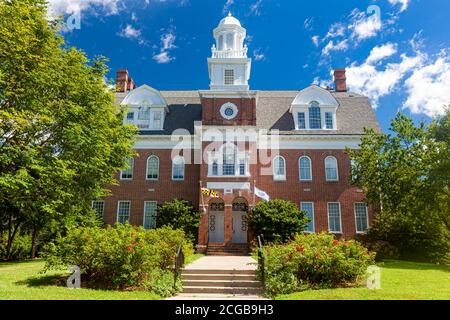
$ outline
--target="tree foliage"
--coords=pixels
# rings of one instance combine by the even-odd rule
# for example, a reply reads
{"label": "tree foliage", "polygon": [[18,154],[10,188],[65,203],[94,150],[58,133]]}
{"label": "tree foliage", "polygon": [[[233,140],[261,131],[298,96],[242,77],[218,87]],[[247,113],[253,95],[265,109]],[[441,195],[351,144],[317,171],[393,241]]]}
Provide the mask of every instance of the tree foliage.
{"label": "tree foliage", "polygon": [[273,242],[285,242],[290,239],[296,234],[304,231],[308,222],[307,213],[299,210],[296,204],[282,199],[276,199],[268,202],[264,201],[257,204],[253,209],[249,221],[255,235],[262,235],[266,241]]}
{"label": "tree foliage", "polygon": [[99,57],[90,61],[83,52],[66,46],[62,37],[58,33],[59,24],[47,22],[46,2],[42,0],[0,1],[0,220],[8,239],[6,245],[9,249],[18,231],[31,232],[34,239],[43,228],[51,227],[58,231],[62,225],[74,224],[87,219],[93,221],[93,213],[90,207],[90,201],[108,194],[105,185],[115,183],[113,174],[124,166],[126,158],[132,154],[132,138],[135,132],[133,127],[122,125],[122,111],[114,106],[114,96],[105,81],[107,69],[105,58]]}
{"label": "tree foliage", "polygon": [[352,174],[354,178],[354,183],[364,190],[368,201],[378,208],[374,225],[369,233],[369,237],[380,240],[385,240],[397,246],[405,256],[411,254],[437,259],[444,259],[450,249],[449,242],[449,210],[448,203],[449,199],[448,186],[448,142],[449,138],[448,123],[448,116],[436,121],[430,126],[426,126],[423,122],[416,126],[412,120],[400,112],[392,122],[389,134],[380,133],[367,129],[362,141],[360,150],[348,150],[353,161]]}

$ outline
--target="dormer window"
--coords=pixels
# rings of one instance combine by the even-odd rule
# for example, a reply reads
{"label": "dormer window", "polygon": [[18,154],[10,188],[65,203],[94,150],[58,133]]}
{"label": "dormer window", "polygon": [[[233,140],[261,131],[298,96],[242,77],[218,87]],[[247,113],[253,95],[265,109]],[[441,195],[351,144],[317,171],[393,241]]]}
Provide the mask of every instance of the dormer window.
{"label": "dormer window", "polygon": [[225,69],[224,72],[224,84],[227,85],[233,85],[234,83],[234,70],[232,69]]}
{"label": "dormer window", "polygon": [[326,129],[333,130],[331,129],[335,129],[334,128],[333,113],[329,112],[326,112],[325,115],[325,119]]}
{"label": "dormer window", "polygon": [[127,115],[126,119],[129,121],[133,121],[134,119],[134,112],[128,112]]}
{"label": "dormer window", "polygon": [[300,112],[297,114],[298,120],[298,129],[300,130],[302,129],[306,129],[306,121],[305,114],[304,112]]}
{"label": "dormer window", "polygon": [[310,103],[309,112],[309,125],[310,129],[320,129],[322,128],[321,113],[320,107],[318,102],[314,101]]}
{"label": "dormer window", "polygon": [[151,129],[154,130],[161,130],[163,129],[162,124],[162,111],[158,110],[156,111],[152,111],[151,114]]}

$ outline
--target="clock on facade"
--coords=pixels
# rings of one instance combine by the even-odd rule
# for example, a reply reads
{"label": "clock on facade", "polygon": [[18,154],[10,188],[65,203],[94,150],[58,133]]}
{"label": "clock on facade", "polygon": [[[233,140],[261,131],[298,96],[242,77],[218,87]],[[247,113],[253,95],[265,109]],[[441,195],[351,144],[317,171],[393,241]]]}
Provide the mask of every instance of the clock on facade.
{"label": "clock on facade", "polygon": [[220,112],[222,117],[227,120],[231,120],[235,118],[236,117],[238,113],[238,109],[236,105],[232,103],[226,103],[221,107]]}

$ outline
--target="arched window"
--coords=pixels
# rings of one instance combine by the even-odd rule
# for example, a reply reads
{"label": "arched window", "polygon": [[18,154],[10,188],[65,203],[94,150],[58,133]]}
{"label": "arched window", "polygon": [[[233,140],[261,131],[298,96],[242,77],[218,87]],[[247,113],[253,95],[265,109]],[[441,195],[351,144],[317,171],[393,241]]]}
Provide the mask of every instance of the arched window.
{"label": "arched window", "polygon": [[157,156],[151,155],[147,160],[147,180],[158,180],[159,176],[159,159]]}
{"label": "arched window", "polygon": [[300,181],[311,181],[312,179],[312,171],[311,160],[310,158],[306,156],[303,156],[299,158],[299,167],[300,177]]}
{"label": "arched window", "polygon": [[336,157],[330,156],[325,159],[325,166],[326,180],[329,181],[337,181],[339,180],[338,171],[338,165]]}
{"label": "arched window", "polygon": [[322,129],[321,112],[320,107],[318,102],[314,101],[310,103],[309,112],[309,125],[310,129]]}
{"label": "arched window", "polygon": [[226,49],[233,50],[234,48],[234,34],[232,33],[230,33],[226,35]]}
{"label": "arched window", "polygon": [[274,180],[286,180],[286,167],[285,160],[282,156],[278,156],[274,158],[273,163],[273,172]]}
{"label": "arched window", "polygon": [[223,175],[226,176],[235,176],[236,174],[236,155],[237,157],[236,150],[236,146],[231,144],[228,144],[224,146],[223,153]]}
{"label": "arched window", "polygon": [[185,161],[183,157],[179,156],[178,156],[174,158],[172,162],[172,180],[174,180],[179,181],[184,180],[185,168]]}
{"label": "arched window", "polygon": [[222,35],[219,36],[218,45],[218,50],[222,51],[224,48],[224,36]]}

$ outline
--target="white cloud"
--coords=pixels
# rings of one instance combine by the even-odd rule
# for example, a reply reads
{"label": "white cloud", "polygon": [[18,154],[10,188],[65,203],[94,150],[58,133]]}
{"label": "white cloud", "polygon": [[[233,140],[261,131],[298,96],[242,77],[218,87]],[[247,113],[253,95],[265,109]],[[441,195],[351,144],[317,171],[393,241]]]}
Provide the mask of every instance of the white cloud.
{"label": "white cloud", "polygon": [[304,24],[303,22],[304,29],[308,30],[312,30],[313,29],[314,17],[310,17],[310,18],[305,19]]}
{"label": "white cloud", "polygon": [[330,40],[326,46],[322,49],[322,55],[327,56],[333,51],[342,51],[348,49],[348,40],[337,41],[335,44],[333,40]]}
{"label": "white cloud", "polygon": [[262,0],[257,0],[254,4],[250,5],[250,12],[255,15],[258,16],[262,13],[261,12]]}
{"label": "white cloud", "polygon": [[49,17],[54,18],[60,15],[69,14],[84,11],[90,8],[95,7],[99,7],[102,9],[102,13],[109,15],[117,14],[119,10],[119,4],[123,1],[119,0],[48,0],[49,8]]}
{"label": "white cloud", "polygon": [[412,75],[406,80],[405,85],[408,93],[408,97],[403,107],[410,109],[412,113],[418,114],[421,113],[425,114],[431,117],[438,115],[443,114],[445,105],[450,105],[450,53],[443,51],[437,58],[437,59],[413,71]]}
{"label": "white cloud", "polygon": [[172,28],[165,33],[161,35],[161,39],[162,47],[161,46],[160,51],[158,54],[154,54],[153,58],[157,63],[161,64],[165,64],[170,62],[176,59],[176,58],[171,56],[170,53],[171,50],[177,48],[175,44],[176,36]]}
{"label": "white cloud", "polygon": [[319,46],[319,36],[316,35],[311,38],[311,39],[314,45],[317,47]]}
{"label": "white cloud", "polygon": [[409,6],[410,0],[389,0],[389,3],[393,5],[401,5],[400,12],[401,12],[405,11],[408,7]]}
{"label": "white cloud", "polygon": [[223,14],[225,14],[229,12],[230,8],[234,3],[234,0],[227,0],[225,4],[224,3],[223,11],[222,9]]}
{"label": "white cloud", "polygon": [[367,16],[365,12],[361,12],[359,9],[354,9],[350,15],[351,19],[348,28],[352,32],[351,37],[359,41],[367,39],[376,36],[382,28],[382,23],[380,17],[376,14],[371,15]]}
{"label": "white cloud", "polygon": [[381,60],[382,60],[393,55],[397,52],[397,44],[388,43],[383,45],[375,47],[371,50],[370,54],[366,61],[366,63],[371,64],[375,64]]}
{"label": "white cloud", "polygon": [[128,38],[130,39],[135,38],[139,38],[141,34],[141,31],[137,29],[130,25],[128,25],[124,28],[123,28],[119,34],[122,37]]}
{"label": "white cloud", "polygon": [[266,58],[265,54],[263,53],[261,48],[258,48],[253,51],[254,60],[257,61],[264,61]]}

